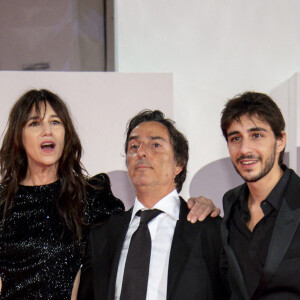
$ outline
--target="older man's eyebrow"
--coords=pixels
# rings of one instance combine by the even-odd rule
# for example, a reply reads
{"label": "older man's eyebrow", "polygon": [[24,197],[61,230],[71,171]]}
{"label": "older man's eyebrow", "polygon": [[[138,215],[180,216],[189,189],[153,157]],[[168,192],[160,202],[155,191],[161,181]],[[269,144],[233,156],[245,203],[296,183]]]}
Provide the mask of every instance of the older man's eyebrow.
{"label": "older man's eyebrow", "polygon": [[150,136],[150,139],[153,140],[159,140],[166,141],[163,137],[159,136]]}
{"label": "older man's eyebrow", "polygon": [[[163,137],[159,136],[149,136],[148,138],[152,140],[159,140],[166,141]],[[135,140],[139,139],[139,136],[137,135],[133,135],[132,137],[131,135],[128,139],[128,141]]]}
{"label": "older man's eyebrow", "polygon": [[132,135],[134,136],[130,136],[128,139],[128,142],[132,140],[138,139],[140,137],[137,135]]}

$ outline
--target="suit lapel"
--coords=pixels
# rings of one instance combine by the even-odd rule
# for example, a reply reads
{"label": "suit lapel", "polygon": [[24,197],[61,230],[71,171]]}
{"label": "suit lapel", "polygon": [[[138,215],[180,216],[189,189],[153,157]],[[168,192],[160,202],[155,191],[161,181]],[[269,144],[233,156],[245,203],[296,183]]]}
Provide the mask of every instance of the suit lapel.
{"label": "suit lapel", "polygon": [[224,217],[221,224],[221,232],[222,242],[226,255],[228,262],[228,269],[229,267],[228,273],[230,285],[233,291],[235,291],[234,297],[236,297],[232,299],[250,299],[242,273],[237,259],[233,250],[229,244],[229,233],[227,225],[233,205],[238,199],[237,194],[232,196],[236,198],[233,202],[231,199],[227,206],[226,204],[226,209]]}
{"label": "suit lapel", "polygon": [[108,290],[108,299],[114,300],[115,296],[115,290],[116,280],[119,262],[120,257],[122,248],[124,241],[128,228],[131,217],[132,211],[132,209],[128,210],[123,216],[119,217],[117,221],[115,220],[111,224],[110,232],[111,244],[111,251],[114,251],[113,259],[110,276]]}
{"label": "suit lapel", "polygon": [[262,278],[253,298],[256,299],[270,281],[276,272],[285,254],[288,249],[296,231],[300,223],[300,208],[293,210],[290,209],[285,199],[284,198],[279,212],[277,216],[275,225],[270,243],[265,265],[263,271]]}
{"label": "suit lapel", "polygon": [[168,275],[167,298],[168,299],[176,281],[177,276],[180,276],[180,270],[183,266],[186,261],[189,254],[192,246],[195,239],[195,235],[197,234],[196,227],[186,220],[188,211],[186,202],[180,197],[181,202],[180,209],[180,215],[175,228],[170,254]]}
{"label": "suit lapel", "polygon": [[285,255],[289,247],[297,229],[300,223],[300,206],[299,202],[300,186],[300,180],[293,170],[290,170],[291,173],[285,195],[281,206],[277,216],[271,240],[269,245],[268,252],[260,283],[252,299],[256,299],[265,288],[278,270],[279,266]]}

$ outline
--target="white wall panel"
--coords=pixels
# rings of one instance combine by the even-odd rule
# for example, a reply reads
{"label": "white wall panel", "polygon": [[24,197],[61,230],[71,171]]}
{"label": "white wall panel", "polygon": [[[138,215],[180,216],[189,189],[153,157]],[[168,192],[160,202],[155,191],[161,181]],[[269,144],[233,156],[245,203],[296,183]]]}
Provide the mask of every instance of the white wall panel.
{"label": "white wall panel", "polygon": [[127,121],[144,108],[159,109],[165,112],[167,117],[173,118],[173,86],[171,74],[134,74],[87,72],[11,72],[1,71],[0,76],[0,133],[4,129],[10,108],[17,99],[26,91],[33,88],[39,89],[46,88],[58,94],[69,106],[84,149],[83,163],[91,176],[101,172],[111,172],[114,193],[126,202],[133,201],[132,191],[127,178],[124,152],[125,132]]}
{"label": "white wall panel", "polygon": [[[116,16],[116,55],[118,62],[118,70],[122,72],[172,72],[174,77],[174,119],[190,140],[191,151],[188,177],[182,193],[186,199],[191,191],[190,184],[196,173],[215,161],[219,161],[228,156],[227,147],[219,126],[220,114],[227,99],[247,90],[269,93],[272,89],[300,70],[300,0],[255,0],[249,1],[239,0],[213,1],[199,0],[154,0],[150,1],[136,0],[115,0]],[[221,206],[222,191],[215,194],[214,177],[206,176],[206,189],[202,186],[196,191],[201,194],[215,195],[214,200]],[[228,170],[218,172],[218,167],[209,173],[225,177],[230,176],[234,170],[229,168],[229,164],[221,164],[228,166]],[[224,191],[230,187],[224,179]]]}

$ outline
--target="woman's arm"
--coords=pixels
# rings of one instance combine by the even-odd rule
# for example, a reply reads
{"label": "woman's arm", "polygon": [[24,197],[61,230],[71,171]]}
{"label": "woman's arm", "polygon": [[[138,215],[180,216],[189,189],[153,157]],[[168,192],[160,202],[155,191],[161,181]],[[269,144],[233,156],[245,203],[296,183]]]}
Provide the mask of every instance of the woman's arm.
{"label": "woman's arm", "polygon": [[[79,288],[80,278],[81,270],[80,268],[75,278],[74,282],[71,296],[71,300],[77,300],[78,288]],[[0,286],[0,291],[1,289],[1,284]],[[1,277],[0,279],[1,281]]]}

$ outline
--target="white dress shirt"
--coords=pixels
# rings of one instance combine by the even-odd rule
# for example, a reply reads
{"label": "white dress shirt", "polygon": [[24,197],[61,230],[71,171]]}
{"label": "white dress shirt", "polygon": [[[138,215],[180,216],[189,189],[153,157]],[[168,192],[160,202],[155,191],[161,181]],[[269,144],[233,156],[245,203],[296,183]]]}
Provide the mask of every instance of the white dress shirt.
{"label": "white dress shirt", "polygon": [[[166,299],[167,293],[168,272],[170,251],[176,223],[179,218],[180,206],[180,200],[177,191],[174,190],[162,199],[153,207],[164,212],[149,222],[148,227],[150,232],[152,244],[151,249],[151,253],[147,291],[147,295],[146,300],[157,300]],[[131,218],[121,253],[117,275],[115,293],[115,299],[119,300],[121,292],[125,264],[131,237],[138,227],[140,222],[140,217],[136,215],[137,211],[146,209],[136,197]]]}

